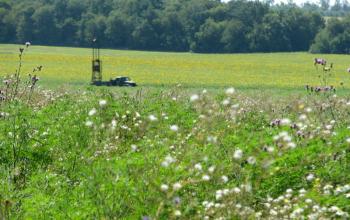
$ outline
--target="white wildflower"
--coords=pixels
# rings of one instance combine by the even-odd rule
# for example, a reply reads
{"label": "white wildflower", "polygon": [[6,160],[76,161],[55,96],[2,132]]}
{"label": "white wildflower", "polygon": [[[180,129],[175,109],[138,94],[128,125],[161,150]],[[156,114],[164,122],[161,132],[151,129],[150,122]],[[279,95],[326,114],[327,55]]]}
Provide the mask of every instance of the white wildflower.
{"label": "white wildflower", "polygon": [[227,89],[226,92],[227,95],[231,95],[235,93],[235,89],[232,87],[231,87]]}
{"label": "white wildflower", "polygon": [[269,147],[267,147],[267,151],[270,153],[274,152],[275,148],[271,146]]}
{"label": "white wildflower", "polygon": [[306,192],[307,191],[303,188],[299,190],[299,194],[305,194]]}
{"label": "white wildflower", "polygon": [[291,124],[291,120],[287,118],[285,118],[281,120],[281,125],[287,126]]}
{"label": "white wildflower", "polygon": [[278,214],[278,212],[272,209],[270,211],[270,215],[275,216],[279,215]]}
{"label": "white wildflower", "polygon": [[111,122],[111,127],[114,128],[116,127],[117,123],[117,122],[114,118]]}
{"label": "white wildflower", "polygon": [[203,181],[209,181],[210,180],[210,176],[208,175],[203,175],[202,178]]}
{"label": "white wildflower", "polygon": [[344,216],[345,214],[346,213],[340,210],[336,212],[336,215],[339,216]]}
{"label": "white wildflower", "polygon": [[157,121],[158,120],[157,117],[156,117],[153,115],[149,115],[149,117],[148,117],[150,121]]}
{"label": "white wildflower", "polygon": [[90,110],[88,114],[90,116],[91,116],[95,115],[97,111],[96,110],[95,108],[94,108]]}
{"label": "white wildflower", "polygon": [[289,188],[289,189],[286,190],[286,193],[290,194],[293,193],[293,190]]}
{"label": "white wildflower", "polygon": [[243,151],[241,149],[237,149],[234,153],[234,157],[233,155],[234,159],[238,159],[237,160],[242,158],[243,154]]}
{"label": "white wildflower", "polygon": [[88,127],[92,127],[93,126],[93,122],[91,121],[86,121],[85,125]]}
{"label": "white wildflower", "polygon": [[299,120],[304,121],[308,118],[307,117],[305,114],[301,114],[299,117]]}
{"label": "white wildflower", "polygon": [[99,103],[100,107],[102,107],[106,106],[107,102],[106,100],[100,100]]}
{"label": "white wildflower", "polygon": [[137,145],[133,144],[131,146],[132,151],[135,152],[139,149],[138,148]]}
{"label": "white wildflower", "polygon": [[292,138],[288,135],[287,135],[283,137],[283,141],[287,142],[291,142]]}
{"label": "white wildflower", "polygon": [[193,102],[198,100],[199,99],[199,95],[195,94],[194,94],[190,97],[190,101]]}
{"label": "white wildflower", "polygon": [[234,189],[233,187],[233,192],[237,194],[241,192],[240,188],[236,187]]}
{"label": "white wildflower", "polygon": [[196,163],[198,164],[195,164],[194,168],[197,170],[201,171],[202,169],[202,165],[200,163]]}
{"label": "white wildflower", "polygon": [[212,166],[208,168],[208,172],[211,173],[213,173],[215,170],[215,166]]}
{"label": "white wildflower", "polygon": [[181,183],[177,182],[178,183],[173,184],[173,189],[176,191],[180,189],[181,189],[182,186]]}
{"label": "white wildflower", "polygon": [[181,216],[181,211],[179,210],[175,210],[174,213],[174,215],[178,217]]}
{"label": "white wildflower", "polygon": [[228,181],[228,177],[224,175],[221,177],[221,180],[225,183],[229,182]]}
{"label": "white wildflower", "polygon": [[166,191],[169,189],[169,186],[165,184],[162,184],[161,187],[161,191],[165,192]]}
{"label": "white wildflower", "polygon": [[223,100],[222,104],[225,106],[229,105],[230,104],[230,100],[228,99],[224,99],[226,100]]}
{"label": "white wildflower", "polygon": [[177,125],[171,125],[170,128],[171,131],[177,132],[179,128],[178,127]]}
{"label": "white wildflower", "polygon": [[296,148],[296,144],[293,142],[291,142],[287,144],[287,148],[288,147],[292,149]]}
{"label": "white wildflower", "polygon": [[256,158],[252,156],[250,156],[249,158],[248,156],[247,162],[252,165],[256,163]]}
{"label": "white wildflower", "polygon": [[168,167],[170,164],[175,162],[177,160],[170,155],[168,155],[164,158],[166,159],[160,164],[164,167]]}
{"label": "white wildflower", "polygon": [[313,202],[312,200],[308,198],[308,199],[305,200],[305,203],[310,204]]}
{"label": "white wildflower", "polygon": [[222,190],[217,190],[215,195],[216,199],[216,200],[220,200],[222,198],[223,194]]}
{"label": "white wildflower", "polygon": [[308,174],[308,177],[307,175],[306,180],[310,182],[311,181],[313,181],[315,177],[314,176],[313,174]]}

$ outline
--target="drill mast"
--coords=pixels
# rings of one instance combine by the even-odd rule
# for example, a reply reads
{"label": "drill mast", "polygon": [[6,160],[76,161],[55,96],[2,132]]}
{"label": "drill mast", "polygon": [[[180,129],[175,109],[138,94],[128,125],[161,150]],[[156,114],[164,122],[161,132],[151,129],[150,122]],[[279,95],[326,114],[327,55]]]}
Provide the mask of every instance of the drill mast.
{"label": "drill mast", "polygon": [[102,62],[100,59],[100,49],[98,43],[96,39],[93,39],[92,46],[92,75],[91,84],[98,85],[102,83]]}

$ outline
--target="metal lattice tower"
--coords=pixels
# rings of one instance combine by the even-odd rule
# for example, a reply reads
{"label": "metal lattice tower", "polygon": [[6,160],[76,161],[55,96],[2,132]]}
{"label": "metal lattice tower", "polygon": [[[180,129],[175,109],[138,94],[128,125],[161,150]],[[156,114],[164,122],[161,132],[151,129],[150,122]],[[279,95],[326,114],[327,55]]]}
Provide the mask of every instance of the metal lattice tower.
{"label": "metal lattice tower", "polygon": [[100,84],[102,81],[102,62],[100,59],[100,49],[98,45],[98,43],[96,39],[93,39],[92,46],[92,76],[91,83],[94,84]]}

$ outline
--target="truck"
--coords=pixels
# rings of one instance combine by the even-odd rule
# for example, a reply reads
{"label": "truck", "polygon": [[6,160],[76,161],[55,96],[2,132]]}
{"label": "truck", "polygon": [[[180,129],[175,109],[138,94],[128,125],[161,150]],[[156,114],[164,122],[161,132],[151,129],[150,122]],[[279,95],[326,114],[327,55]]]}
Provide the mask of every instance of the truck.
{"label": "truck", "polygon": [[110,79],[109,84],[109,86],[119,86],[134,87],[138,85],[128,77],[124,76],[120,76],[113,79]]}

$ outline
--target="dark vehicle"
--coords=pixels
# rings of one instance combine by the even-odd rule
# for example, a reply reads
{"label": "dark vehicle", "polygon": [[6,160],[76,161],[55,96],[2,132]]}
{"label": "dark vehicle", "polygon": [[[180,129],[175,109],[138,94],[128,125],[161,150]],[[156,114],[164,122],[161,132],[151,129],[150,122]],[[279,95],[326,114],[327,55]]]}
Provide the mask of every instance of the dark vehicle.
{"label": "dark vehicle", "polygon": [[134,87],[138,85],[128,77],[122,76],[123,77],[118,77],[114,79],[112,79],[109,81],[109,85],[112,86],[119,86]]}

